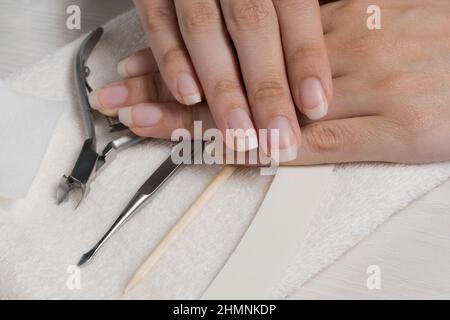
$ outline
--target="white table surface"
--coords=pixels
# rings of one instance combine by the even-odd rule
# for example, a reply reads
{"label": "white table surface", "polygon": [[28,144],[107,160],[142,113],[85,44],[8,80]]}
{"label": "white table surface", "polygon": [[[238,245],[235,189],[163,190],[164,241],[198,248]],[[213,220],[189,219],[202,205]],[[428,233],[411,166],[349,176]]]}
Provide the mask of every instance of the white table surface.
{"label": "white table surface", "polygon": [[[291,298],[301,299],[353,299],[406,298],[410,299],[431,298],[450,298],[450,180],[396,215],[365,240],[333,264],[310,281]],[[84,33],[132,7],[132,0],[1,0],[0,8],[0,78],[36,62],[46,55],[70,42]],[[66,28],[65,22],[67,17],[66,8],[73,3],[79,5],[82,10],[82,30],[71,31]],[[366,286],[367,275],[366,270],[369,265],[378,265],[381,271],[381,290],[369,290]]]}

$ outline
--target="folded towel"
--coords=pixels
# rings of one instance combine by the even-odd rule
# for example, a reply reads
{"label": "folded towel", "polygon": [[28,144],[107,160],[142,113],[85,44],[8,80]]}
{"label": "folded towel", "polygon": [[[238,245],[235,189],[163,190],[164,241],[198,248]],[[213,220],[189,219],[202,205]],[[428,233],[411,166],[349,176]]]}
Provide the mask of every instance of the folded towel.
{"label": "folded towel", "polygon": [[[81,270],[81,288],[67,285],[74,273],[70,266],[76,263],[83,252],[91,247],[113,221],[119,212],[140,185],[168,154],[170,147],[167,143],[153,140],[125,151],[93,181],[90,193],[83,204],[74,212],[72,201],[57,207],[54,199],[56,186],[62,174],[70,171],[81,144],[83,133],[71,76],[72,60],[80,39],[49,57],[34,67],[10,77],[4,81],[16,91],[52,100],[68,100],[68,105],[57,126],[42,165],[26,199],[0,202],[0,298],[177,298],[192,299],[199,298],[233,250],[256,212],[271,182],[271,177],[261,176],[259,170],[243,168],[237,172],[203,210],[201,214],[155,267],[141,285],[124,297],[121,292],[130,276],[176,220],[180,217],[220,168],[203,166],[191,166],[181,170],[152,201],[108,242],[90,266]],[[390,216],[450,177],[450,162],[428,165],[412,166],[377,164],[356,164],[335,166],[336,184],[325,198],[312,223],[309,233],[273,295],[276,299],[285,297],[365,237]],[[92,70],[91,78],[95,87],[116,79],[116,64],[123,56],[147,46],[135,10],[113,20],[105,26],[105,34],[88,63]]]}

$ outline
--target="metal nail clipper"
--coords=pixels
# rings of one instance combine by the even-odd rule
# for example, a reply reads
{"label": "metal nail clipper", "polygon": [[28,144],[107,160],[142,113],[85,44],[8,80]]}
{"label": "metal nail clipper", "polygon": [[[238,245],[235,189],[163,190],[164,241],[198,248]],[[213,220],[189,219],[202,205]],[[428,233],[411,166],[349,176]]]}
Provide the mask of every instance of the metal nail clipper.
{"label": "metal nail clipper", "polygon": [[[123,210],[117,219],[106,233],[92,249],[83,255],[78,263],[80,267],[90,261],[107,240],[127,221],[139,211],[145,204],[161,187],[183,164],[182,162],[179,163],[173,162],[172,152],[171,154],[160,166],[146,181],[132,198]],[[190,158],[192,161],[199,152],[203,152],[204,142],[200,141],[192,141],[187,142],[181,142],[179,146],[184,143],[191,143],[190,151],[191,150]]]}
{"label": "metal nail clipper", "polygon": [[[108,144],[101,153],[97,153],[97,146],[95,125],[93,111],[89,102],[88,95],[92,90],[87,80],[90,71],[86,64],[87,60],[103,34],[103,28],[98,28],[89,35],[82,43],[76,56],[75,63],[74,74],[75,82],[79,100],[79,105],[86,136],[78,158],[72,171],[69,176],[64,175],[57,189],[57,203],[59,204],[66,200],[70,192],[76,189],[81,193],[77,206],[81,203],[88,191],[88,186],[94,175],[98,173],[104,168],[106,164],[111,162],[116,153],[141,142],[146,139],[134,135],[130,132]],[[109,117],[107,118],[111,133],[128,129],[120,123]]]}

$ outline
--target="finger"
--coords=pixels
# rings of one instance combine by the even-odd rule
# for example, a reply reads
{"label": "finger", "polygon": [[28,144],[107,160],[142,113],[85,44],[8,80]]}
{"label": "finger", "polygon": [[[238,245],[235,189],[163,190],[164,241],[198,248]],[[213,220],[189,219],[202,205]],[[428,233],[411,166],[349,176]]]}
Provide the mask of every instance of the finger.
{"label": "finger", "polygon": [[283,46],[291,90],[294,99],[301,112],[313,120],[322,118],[328,113],[328,107],[331,102],[332,96],[332,80],[330,66],[324,39],[320,13],[320,7],[317,0],[301,0],[295,1],[273,0],[277,12],[280,25],[283,42]]}
{"label": "finger", "polygon": [[175,9],[173,1],[161,0],[135,0],[136,5],[145,29],[147,35],[151,44],[151,48],[163,78],[173,96],[181,103],[187,105],[191,105],[202,101],[202,94],[200,86],[179,30]]}
{"label": "finger", "polygon": [[144,76],[132,78],[110,84],[100,89],[92,91],[89,95],[89,100],[92,108],[109,115],[116,114],[113,109],[145,102],[164,102],[175,101],[162,79],[160,74],[152,73]]}
{"label": "finger", "polygon": [[325,35],[325,44],[327,49],[331,71],[332,76],[333,80],[337,78],[351,74],[356,69],[355,65],[355,61],[347,57],[349,56],[342,52],[343,45],[342,44],[342,39],[336,32],[332,32]]}
{"label": "finger", "polygon": [[240,77],[240,73],[231,43],[222,20],[220,8],[215,0],[188,1],[180,0],[175,0],[176,7],[182,34],[200,80],[211,111],[218,128],[221,130],[227,144],[232,149],[242,151],[258,148],[257,134],[250,116],[250,111]]}
{"label": "finger", "polygon": [[150,73],[155,73],[159,72],[159,70],[156,61],[150,48],[145,48],[147,49],[140,50],[127,57],[118,63],[118,73],[121,77],[126,78],[141,76]]}
{"label": "finger", "polygon": [[[334,90],[334,96],[332,104],[327,115],[319,120],[333,120],[366,116],[379,115],[382,109],[383,104],[382,97],[371,90],[367,90],[366,85],[364,81],[358,81],[351,77],[343,76],[333,80]],[[312,120],[302,115],[299,120],[302,127],[307,124],[315,122],[317,120]]]}
{"label": "finger", "polygon": [[364,117],[326,121],[322,121],[302,127],[302,145],[300,149],[298,158],[290,164],[303,165],[368,161],[398,162],[401,160],[401,156],[407,152],[407,147],[405,143],[401,143],[401,127],[387,118],[379,116]]}
{"label": "finger", "polygon": [[194,121],[201,121],[203,130],[216,128],[210,112],[206,104],[199,104],[189,108],[176,102],[170,102],[168,103],[147,103],[119,109],[119,118],[122,123],[129,127],[136,134],[141,136],[168,139],[171,138],[172,133],[177,129],[187,129],[193,134],[193,129]]}
{"label": "finger", "polygon": [[346,5],[345,1],[321,1],[321,5],[322,4],[320,9],[321,13],[321,19],[323,27],[324,33],[326,34],[333,31],[336,25],[336,18],[335,20],[336,14],[338,9],[345,5]]}
{"label": "finger", "polygon": [[[279,28],[275,9],[271,0],[244,0],[238,1],[222,0],[221,3],[226,23],[236,49],[253,116],[258,129],[278,130],[280,139],[279,148],[280,161],[284,162],[296,158],[300,136],[300,131],[294,105],[290,91],[286,73]],[[274,149],[270,142],[260,140],[260,146],[266,151]]]}

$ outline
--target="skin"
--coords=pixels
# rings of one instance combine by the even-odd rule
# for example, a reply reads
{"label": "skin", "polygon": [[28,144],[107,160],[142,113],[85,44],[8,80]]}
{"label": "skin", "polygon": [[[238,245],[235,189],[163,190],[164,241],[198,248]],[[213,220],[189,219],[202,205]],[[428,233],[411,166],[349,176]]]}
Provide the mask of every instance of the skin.
{"label": "skin", "polygon": [[[245,150],[257,148],[256,129],[279,129],[283,144],[280,148],[297,150],[301,137],[296,109],[314,119],[322,118],[327,112],[332,98],[332,78],[321,24],[319,0],[312,0],[134,0],[136,5],[156,63],[169,92],[180,104],[191,105],[201,102],[205,98],[218,128],[226,135],[226,129],[243,130],[250,145]],[[120,65],[120,73],[124,76],[139,76],[134,70],[126,69],[127,60]],[[236,149],[232,135],[227,143],[231,148]],[[111,106],[98,103],[100,108]]]}
{"label": "skin", "polygon": [[[299,123],[302,129],[302,139],[297,158],[288,164],[295,165],[371,161],[402,163],[426,163],[450,160],[450,54],[450,40],[447,33],[450,28],[450,2],[446,0],[430,0],[425,7],[422,1],[402,0],[377,0],[382,12],[382,30],[369,30],[365,24],[367,17],[366,9],[374,1],[366,0],[343,0],[322,6],[321,14],[327,48],[329,52],[335,97],[327,115],[318,122],[299,115]],[[141,75],[126,79],[124,83],[134,92],[126,104],[131,112],[130,127],[137,135],[168,138],[175,128],[191,128],[194,119],[204,120],[204,128],[215,126],[214,118],[206,103],[187,108],[175,100],[153,65],[141,71]],[[139,117],[140,112],[149,108],[160,111],[160,120],[149,127],[144,124],[145,120]],[[151,61],[151,51],[147,50],[134,55]]]}

